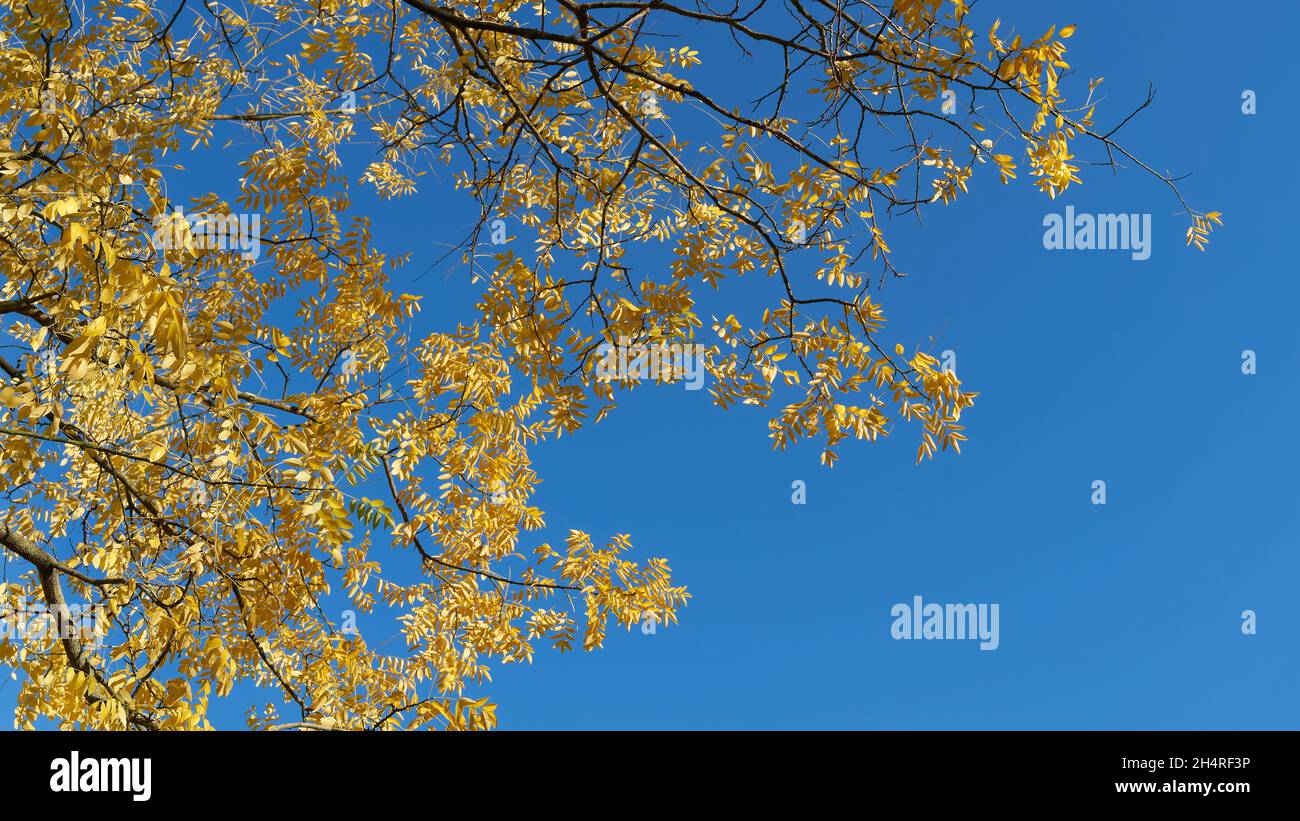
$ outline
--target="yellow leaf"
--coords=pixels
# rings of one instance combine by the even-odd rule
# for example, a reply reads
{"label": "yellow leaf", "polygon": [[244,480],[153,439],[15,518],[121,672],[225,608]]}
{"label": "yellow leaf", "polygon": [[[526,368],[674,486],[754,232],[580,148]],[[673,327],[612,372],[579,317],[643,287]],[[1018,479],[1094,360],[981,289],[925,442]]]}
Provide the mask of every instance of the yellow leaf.
{"label": "yellow leaf", "polygon": [[65,356],[69,358],[83,357],[87,355],[95,340],[102,336],[106,330],[106,320],[105,316],[100,316],[89,324],[81,335],[66,349]]}

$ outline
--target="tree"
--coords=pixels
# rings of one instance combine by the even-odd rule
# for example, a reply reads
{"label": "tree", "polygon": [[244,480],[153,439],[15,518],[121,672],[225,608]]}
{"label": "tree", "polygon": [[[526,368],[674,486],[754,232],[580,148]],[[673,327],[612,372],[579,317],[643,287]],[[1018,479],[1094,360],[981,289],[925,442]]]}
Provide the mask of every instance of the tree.
{"label": "tree", "polygon": [[[601,419],[642,382],[671,381],[697,355],[716,405],[778,407],[768,425],[776,448],[813,438],[831,466],[845,438],[874,441],[899,420],[919,432],[918,460],[963,442],[962,413],[976,398],[931,355],[888,343],[873,285],[901,274],[886,236],[891,220],[955,202],[979,179],[1028,177],[1051,198],[1080,182],[1076,150],[1149,172],[1182,202],[1174,180],[1134,158],[1094,116],[1096,80],[1067,102],[1066,25],[1029,40],[995,21],[976,30],[964,1],[725,3],[616,0],[475,3],[458,0],[268,0],[99,3],[92,11],[54,0],[3,0],[0,82],[4,329],[0,536],[11,567],[0,598],[10,611],[44,612],[47,629],[5,639],[0,657],[20,673],[17,726],[41,720],[100,728],[207,728],[209,698],[248,682],[281,690],[280,703],[249,706],[249,726],[492,728],[496,706],[465,694],[497,663],[531,660],[537,646],[599,648],[609,624],[674,623],[688,595],[661,558],[637,560],[627,535],[600,541],[574,530],[559,547],[529,537],[544,525],[528,448]],[[421,298],[394,292],[389,276],[410,257],[385,254],[350,201],[356,185],[390,198],[415,197],[419,176],[444,166],[481,216],[455,252],[481,290],[475,317],[418,339],[409,330]],[[218,142],[242,135],[256,144],[232,171],[236,196],[169,194],[174,159],[215,162]],[[757,101],[710,88],[701,53],[668,32],[752,62]],[[398,611],[407,652],[371,645],[325,604],[343,596],[352,612]],[[768,300],[754,315],[698,316],[701,291],[744,287]],[[660,247],[672,256],[662,273],[635,270],[636,254]],[[1199,248],[1220,216],[1185,207]],[[90,603],[94,642],[70,626],[72,602]],[[503,231],[529,235],[531,251],[491,242]],[[638,371],[637,351],[664,367]]]}

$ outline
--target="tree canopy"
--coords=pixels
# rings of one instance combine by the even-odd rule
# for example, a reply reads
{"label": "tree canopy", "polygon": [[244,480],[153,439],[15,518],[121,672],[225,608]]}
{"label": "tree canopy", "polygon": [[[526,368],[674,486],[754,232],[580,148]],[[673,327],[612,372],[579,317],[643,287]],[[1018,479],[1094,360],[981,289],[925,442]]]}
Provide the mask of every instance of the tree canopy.
{"label": "tree canopy", "polygon": [[[5,637],[0,656],[21,682],[15,726],[206,729],[211,701],[249,683],[249,727],[492,728],[496,705],[466,692],[487,682],[492,665],[530,660],[539,649],[599,648],[611,626],[675,622],[688,597],[663,558],[641,557],[629,536],[570,532],[561,545],[542,542],[530,448],[595,422],[657,380],[601,368],[610,345],[696,345],[713,403],[768,408],[773,445],[815,441],[829,467],[848,441],[912,432],[920,459],[959,448],[974,394],[932,356],[889,340],[877,285],[905,273],[889,243],[891,222],[959,201],[977,184],[1027,182],[1051,198],[1080,183],[1081,154],[1151,175],[1187,213],[1189,242],[1202,248],[1219,215],[1184,203],[1174,180],[1125,150],[1116,135],[1133,110],[1098,124],[1097,81],[1073,79],[1067,59],[1070,24],[1028,37],[1003,20],[976,25],[962,0],[736,2],[379,0],[244,0],[240,2],[0,0],[0,316],[4,319],[0,403],[0,539],[7,561],[0,606],[13,611],[95,604],[96,630]],[[400,293],[393,281],[412,259],[409,249],[384,250],[353,196],[360,189],[415,203],[453,195],[478,208],[478,220],[452,254],[480,289],[473,315],[429,334],[411,332],[423,295]],[[181,190],[175,165],[224,157],[216,148],[242,134],[232,193]],[[368,643],[332,604],[343,598],[356,613],[393,612],[402,625],[404,650]],[[707,74],[712,54],[754,66],[748,88],[715,88]],[[705,314],[705,292],[763,293],[762,309]],[[665,253],[665,266],[638,266],[642,251]]]}

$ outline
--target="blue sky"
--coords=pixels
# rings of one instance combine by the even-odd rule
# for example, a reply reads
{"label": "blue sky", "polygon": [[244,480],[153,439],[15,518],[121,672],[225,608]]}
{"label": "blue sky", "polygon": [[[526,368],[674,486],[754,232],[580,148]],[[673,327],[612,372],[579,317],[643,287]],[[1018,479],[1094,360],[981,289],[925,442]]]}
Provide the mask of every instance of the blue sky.
{"label": "blue sky", "polygon": [[[644,555],[665,555],[693,597],[677,625],[649,635],[612,629],[604,651],[541,655],[531,664],[497,668],[490,690],[506,729],[971,728],[1297,728],[1300,627],[1296,442],[1290,434],[1299,395],[1300,347],[1294,314],[1300,291],[1286,240],[1295,234],[1289,167],[1296,122],[1291,95],[1300,79],[1289,45],[1260,40],[1262,32],[1293,32],[1300,19],[1293,3],[1243,14],[1211,4],[984,2],[975,17],[1036,37],[1051,23],[1076,23],[1068,57],[1085,77],[1106,76],[1098,120],[1108,128],[1156,86],[1157,101],[1120,133],[1126,147],[1159,168],[1193,175],[1179,184],[1193,205],[1226,214],[1207,253],[1184,247],[1185,220],[1167,189],[1140,170],[1084,169],[1084,184],[1052,202],[1021,180],[1004,188],[987,172],[957,205],[927,210],[924,226],[896,220],[889,239],[910,279],[889,282],[880,294],[889,321],[888,338],[935,351],[954,350],[962,382],[982,396],[964,418],[970,438],[961,455],[915,465],[916,432],[904,425],[883,443],[847,445],[833,471],[820,466],[815,446],[774,452],[767,437],[768,409],[715,409],[706,394],[669,385],[638,389],[607,421],[533,450],[552,543],[575,527],[601,539],[625,531]],[[474,218],[429,176],[416,199],[375,207],[375,240],[390,253],[415,252],[395,287],[426,296],[421,322],[433,330],[463,319],[472,294],[462,272],[424,271]],[[919,595],[929,602],[988,602],[1000,605],[1000,647],[985,653],[971,641],[894,641],[890,607]],[[1042,219],[1070,205],[1082,213],[1151,213],[1154,236],[1150,259],[1134,262],[1125,251],[1045,251]],[[749,70],[724,44],[694,37],[680,42],[701,50],[706,90],[742,86]],[[1242,635],[1241,611],[1258,613],[1258,635]],[[1242,350],[1257,351],[1258,374],[1241,373]],[[1258,114],[1240,113],[1244,89],[1257,92]],[[1107,504],[1091,504],[1092,482],[1107,483]],[[807,484],[807,504],[790,503],[795,479]],[[749,303],[743,289],[730,289],[737,314]],[[0,690],[0,709],[12,705],[13,683]]]}

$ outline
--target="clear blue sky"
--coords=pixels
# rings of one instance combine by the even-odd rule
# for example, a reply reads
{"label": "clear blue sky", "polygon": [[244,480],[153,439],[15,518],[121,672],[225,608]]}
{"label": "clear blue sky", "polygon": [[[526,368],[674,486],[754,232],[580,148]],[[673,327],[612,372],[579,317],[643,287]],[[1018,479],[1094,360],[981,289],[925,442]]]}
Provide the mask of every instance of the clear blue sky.
{"label": "clear blue sky", "polygon": [[[956,352],[962,382],[983,395],[965,418],[970,438],[963,455],[915,466],[916,431],[904,425],[889,442],[843,446],[835,469],[820,468],[816,447],[774,453],[766,436],[766,409],[717,410],[703,393],[667,386],[639,390],[605,422],[534,450],[552,543],[573,527],[601,538],[627,531],[644,555],[665,555],[694,597],[677,625],[650,636],[614,629],[600,653],[540,654],[533,664],[496,668],[492,689],[503,728],[1299,728],[1300,526],[1295,410],[1300,401],[1300,345],[1295,314],[1300,291],[1290,242],[1297,232],[1291,165],[1296,133],[1294,90],[1300,83],[1291,41],[1300,19],[1294,4],[983,1],[975,16],[1036,37],[1051,23],[1076,23],[1068,57],[1085,77],[1106,76],[1099,123],[1109,127],[1156,86],[1157,101],[1121,133],[1126,146],[1157,167],[1194,174],[1180,185],[1192,204],[1226,214],[1208,253],[1183,247],[1185,220],[1167,189],[1138,170],[1085,169],[1085,183],[1054,203],[1019,181],[1005,188],[985,173],[968,199],[927,213],[925,227],[897,221],[890,240],[910,278],[882,291],[891,340]],[[415,252],[396,287],[426,296],[422,323],[442,329],[467,316],[464,272],[416,277],[473,218],[429,175],[418,198],[375,209],[375,240],[391,253]],[[1154,236],[1150,260],[1133,262],[1127,253],[1046,251],[1042,218],[1068,205],[1082,212],[1151,213]],[[973,641],[892,641],[890,608],[919,594],[931,602],[998,602],[1001,647],[982,653]],[[706,91],[746,83],[747,69],[724,43],[683,39],[702,53]],[[1257,611],[1258,635],[1242,635],[1240,613]],[[1258,374],[1241,374],[1242,350],[1258,352]],[[1107,482],[1107,505],[1090,504],[1091,482]],[[792,481],[807,482],[807,505],[791,505]],[[1239,111],[1245,88],[1258,93],[1258,114]],[[9,709],[15,684],[0,689],[0,708]],[[747,296],[733,287],[728,294],[743,309]]]}

